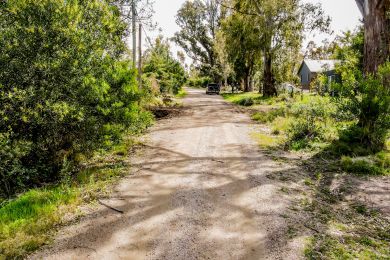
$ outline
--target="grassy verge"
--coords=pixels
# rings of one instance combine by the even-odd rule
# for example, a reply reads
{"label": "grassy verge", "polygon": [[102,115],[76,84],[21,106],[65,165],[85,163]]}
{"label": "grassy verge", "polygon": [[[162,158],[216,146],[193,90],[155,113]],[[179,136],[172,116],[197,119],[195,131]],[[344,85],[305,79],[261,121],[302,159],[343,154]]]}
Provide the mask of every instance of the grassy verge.
{"label": "grassy verge", "polygon": [[[355,192],[357,184],[364,180],[350,175],[345,175],[335,172],[325,172],[330,168],[326,166],[318,167],[322,162],[314,160],[306,165],[310,168],[316,167],[317,172],[305,180],[307,187],[304,198],[299,203],[300,214],[309,216],[304,222],[306,227],[310,227],[315,233],[308,239],[305,250],[305,255],[307,259],[389,259],[390,255],[390,222],[383,214],[372,205],[364,200],[357,199]],[[332,187],[337,182],[338,186]]]}
{"label": "grassy verge", "polygon": [[[232,103],[247,107],[253,120],[261,125],[258,132],[251,134],[261,148],[270,150],[279,149],[286,149],[292,152],[299,151],[304,152],[307,159],[294,163],[300,170],[294,183],[301,183],[303,187],[298,191],[303,198],[291,207],[296,223],[288,229],[286,236],[298,235],[307,236],[310,231],[304,254],[307,259],[390,259],[390,224],[388,218],[371,203],[370,193],[366,194],[368,201],[359,199],[360,195],[356,193],[360,184],[370,180],[381,181],[382,177],[376,178],[367,178],[367,176],[390,176],[390,151],[386,150],[376,154],[366,154],[365,148],[352,146],[342,140],[339,135],[353,123],[348,115],[338,114],[336,109],[327,97],[307,95],[293,97],[283,96],[275,98],[264,99],[256,93],[223,95],[225,99]],[[282,192],[294,192],[285,187]],[[390,147],[390,141],[387,146]]]}
{"label": "grassy verge", "polygon": [[180,89],[180,91],[174,96],[177,98],[183,98],[187,96],[188,94],[184,88]]}
{"label": "grassy verge", "polygon": [[251,106],[253,105],[263,97],[258,93],[245,93],[235,94],[225,93],[221,95],[223,96],[223,98],[230,102],[234,103],[234,104],[246,106]]}
{"label": "grassy verge", "polygon": [[97,152],[93,159],[85,163],[84,167],[79,173],[60,184],[38,189],[33,189],[8,202],[3,202],[0,209],[0,259],[8,259],[21,258],[27,254],[50,242],[56,227],[65,223],[69,216],[76,217],[83,213],[78,210],[81,204],[93,201],[97,198],[106,195],[109,191],[111,186],[120,177],[126,173],[129,167],[125,162],[126,157],[130,152],[136,143],[131,139],[127,139],[123,144],[113,147],[111,151],[101,151]]}
{"label": "grassy verge", "polygon": [[[251,113],[252,120],[253,120],[264,126],[265,131],[253,135],[261,147],[275,147],[279,146],[292,151],[299,151],[319,153],[323,156],[331,157],[336,160],[334,162],[348,172],[359,174],[380,175],[389,175],[390,170],[390,151],[386,150],[376,155],[367,155],[368,153],[362,146],[350,145],[341,140],[340,135],[354,123],[353,115],[342,114],[337,109],[336,104],[331,101],[329,97],[325,97],[309,94],[297,95],[293,97],[283,94],[278,97],[268,98],[263,98],[259,93],[242,93],[238,94],[224,94],[223,96],[226,100],[235,104],[247,107]],[[348,157],[341,157],[341,155],[348,155]]]}

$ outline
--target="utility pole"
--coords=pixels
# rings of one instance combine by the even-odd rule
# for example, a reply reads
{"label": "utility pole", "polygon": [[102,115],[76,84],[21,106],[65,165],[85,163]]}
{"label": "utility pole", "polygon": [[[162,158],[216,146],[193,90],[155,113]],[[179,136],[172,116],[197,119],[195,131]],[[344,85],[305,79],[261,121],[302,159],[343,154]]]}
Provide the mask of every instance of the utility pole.
{"label": "utility pole", "polygon": [[142,25],[143,24],[139,23],[139,36],[138,41],[139,39],[138,46],[139,44],[138,48],[139,54],[138,52],[139,57],[138,64],[138,75],[139,85],[139,89],[142,89]]}
{"label": "utility pole", "polygon": [[136,36],[137,32],[136,25],[136,5],[135,1],[137,0],[132,0],[132,27],[133,45],[132,51],[133,53],[133,67],[136,68]]}

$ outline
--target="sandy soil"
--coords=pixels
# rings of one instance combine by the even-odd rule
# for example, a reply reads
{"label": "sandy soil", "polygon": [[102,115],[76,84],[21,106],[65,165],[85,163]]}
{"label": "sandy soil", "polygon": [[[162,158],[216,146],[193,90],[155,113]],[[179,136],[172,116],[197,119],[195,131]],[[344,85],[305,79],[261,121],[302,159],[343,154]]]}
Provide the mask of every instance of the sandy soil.
{"label": "sandy soil", "polygon": [[189,90],[189,95],[184,100],[185,109],[181,116],[160,121],[150,132],[147,144],[141,155],[131,161],[133,167],[129,176],[120,182],[111,198],[103,201],[104,203],[121,210],[122,214],[101,205],[77,223],[60,231],[53,245],[34,255],[33,259],[245,259],[302,259],[305,234],[289,238],[291,205],[300,197],[299,193],[286,193],[281,191],[284,186],[293,189],[299,182],[288,179],[291,174],[299,175],[299,168],[272,157],[260,150],[250,135],[255,129],[248,116],[224,101],[218,96],[206,96],[202,90]]}

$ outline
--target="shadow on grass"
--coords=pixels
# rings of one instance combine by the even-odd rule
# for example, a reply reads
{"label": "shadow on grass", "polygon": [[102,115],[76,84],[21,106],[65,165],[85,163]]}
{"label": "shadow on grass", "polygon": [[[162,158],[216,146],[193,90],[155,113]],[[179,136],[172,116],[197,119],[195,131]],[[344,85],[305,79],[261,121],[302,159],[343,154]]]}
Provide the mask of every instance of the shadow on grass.
{"label": "shadow on grass", "polygon": [[375,177],[364,175],[356,175],[344,172],[344,165],[339,161],[342,153],[354,151],[355,147],[347,147],[343,141],[335,141],[323,150],[301,163],[302,170],[307,172],[308,176],[304,183],[309,189],[305,199],[296,204],[301,212],[306,212],[305,224],[306,227],[310,228],[313,232],[305,252],[305,256],[310,259],[384,259],[390,257],[390,184],[390,180],[386,177]]}

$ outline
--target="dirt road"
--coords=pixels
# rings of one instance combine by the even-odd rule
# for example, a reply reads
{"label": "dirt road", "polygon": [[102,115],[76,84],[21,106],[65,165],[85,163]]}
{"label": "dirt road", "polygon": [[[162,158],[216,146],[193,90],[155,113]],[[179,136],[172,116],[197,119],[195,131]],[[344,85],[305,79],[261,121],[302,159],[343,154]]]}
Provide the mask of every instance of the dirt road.
{"label": "dirt road", "polygon": [[283,186],[287,184],[291,188],[296,184],[274,177],[294,172],[294,167],[272,159],[259,149],[251,135],[255,127],[246,114],[240,112],[217,96],[206,96],[202,90],[189,90],[189,95],[184,99],[185,111],[181,116],[160,121],[151,131],[148,144],[140,157],[132,160],[133,167],[131,175],[120,182],[111,198],[103,202],[125,212],[121,214],[103,206],[86,216],[77,224],[66,228],[60,232],[53,246],[37,254],[32,258],[61,259],[297,259],[302,257],[303,236],[289,237],[291,231],[289,225],[289,207],[296,198],[281,191]]}

